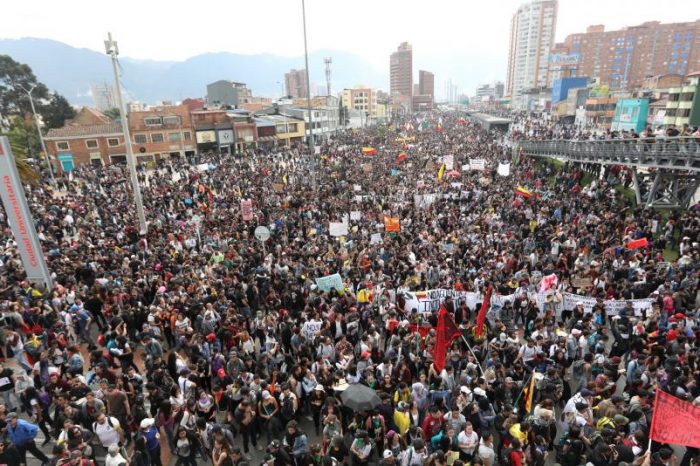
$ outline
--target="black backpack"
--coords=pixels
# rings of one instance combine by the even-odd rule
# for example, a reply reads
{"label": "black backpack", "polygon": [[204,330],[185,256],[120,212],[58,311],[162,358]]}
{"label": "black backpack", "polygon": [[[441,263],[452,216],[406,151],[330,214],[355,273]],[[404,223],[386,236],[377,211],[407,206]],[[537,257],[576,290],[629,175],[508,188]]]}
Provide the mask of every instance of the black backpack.
{"label": "black backpack", "polygon": [[284,419],[289,420],[293,419],[295,415],[293,399],[291,394],[285,397],[282,404],[281,413]]}
{"label": "black backpack", "polygon": [[502,449],[500,457],[500,461],[499,461],[501,466],[510,466],[511,464],[511,455],[513,451],[514,450],[510,447],[506,447]]}

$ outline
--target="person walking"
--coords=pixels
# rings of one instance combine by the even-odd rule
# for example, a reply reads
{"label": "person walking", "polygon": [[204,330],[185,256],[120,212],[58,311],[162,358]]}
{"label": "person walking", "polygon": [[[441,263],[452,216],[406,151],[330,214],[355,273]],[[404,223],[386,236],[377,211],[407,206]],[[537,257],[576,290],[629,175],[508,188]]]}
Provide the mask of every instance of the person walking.
{"label": "person walking", "polygon": [[17,413],[9,412],[6,417],[8,438],[12,442],[19,452],[22,459],[22,463],[26,465],[26,456],[27,450],[42,462],[42,466],[46,466],[50,459],[36,446],[35,439],[39,430],[38,426],[18,418]]}

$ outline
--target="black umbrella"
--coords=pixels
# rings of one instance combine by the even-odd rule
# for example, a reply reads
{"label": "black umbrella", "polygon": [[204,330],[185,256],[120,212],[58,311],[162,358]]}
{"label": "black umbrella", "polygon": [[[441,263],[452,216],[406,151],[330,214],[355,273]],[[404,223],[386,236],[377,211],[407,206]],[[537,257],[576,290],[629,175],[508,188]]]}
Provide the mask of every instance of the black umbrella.
{"label": "black umbrella", "polygon": [[375,390],[360,384],[353,384],[341,393],[341,399],[344,405],[345,406],[355,411],[367,411],[372,409],[379,405],[381,401]]}

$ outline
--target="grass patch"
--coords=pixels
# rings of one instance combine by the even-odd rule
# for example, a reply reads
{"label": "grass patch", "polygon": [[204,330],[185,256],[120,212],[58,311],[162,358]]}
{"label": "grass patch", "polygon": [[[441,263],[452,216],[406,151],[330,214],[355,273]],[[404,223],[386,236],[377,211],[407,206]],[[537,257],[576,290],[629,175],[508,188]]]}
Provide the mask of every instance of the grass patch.
{"label": "grass patch", "polygon": [[679,252],[678,250],[667,247],[662,253],[665,261],[669,262],[673,262],[679,259]]}
{"label": "grass patch", "polygon": [[635,192],[633,188],[626,188],[621,183],[613,188],[624,198],[628,201],[633,208],[636,208],[637,205],[636,200],[636,196]]}

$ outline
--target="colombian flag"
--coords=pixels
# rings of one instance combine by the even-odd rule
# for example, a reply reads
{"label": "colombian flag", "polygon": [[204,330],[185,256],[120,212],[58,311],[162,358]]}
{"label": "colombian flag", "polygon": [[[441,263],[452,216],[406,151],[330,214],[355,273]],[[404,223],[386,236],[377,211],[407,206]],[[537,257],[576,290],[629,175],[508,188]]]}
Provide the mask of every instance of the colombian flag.
{"label": "colombian flag", "polygon": [[532,197],[532,192],[528,190],[522,186],[518,186],[515,191],[515,194],[523,197],[528,198]]}
{"label": "colombian flag", "polygon": [[362,154],[365,155],[376,155],[377,153],[376,149],[371,147],[363,147],[362,150]]}

